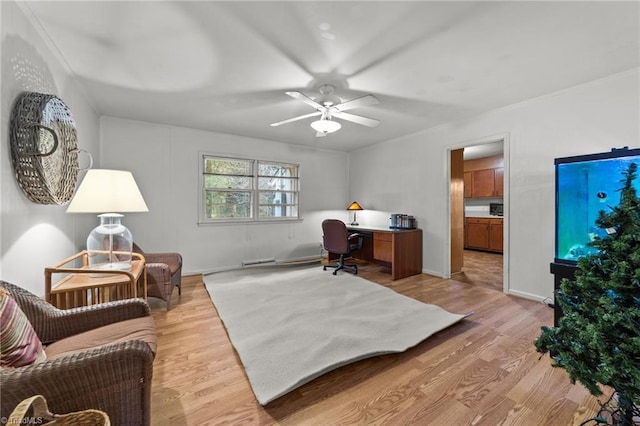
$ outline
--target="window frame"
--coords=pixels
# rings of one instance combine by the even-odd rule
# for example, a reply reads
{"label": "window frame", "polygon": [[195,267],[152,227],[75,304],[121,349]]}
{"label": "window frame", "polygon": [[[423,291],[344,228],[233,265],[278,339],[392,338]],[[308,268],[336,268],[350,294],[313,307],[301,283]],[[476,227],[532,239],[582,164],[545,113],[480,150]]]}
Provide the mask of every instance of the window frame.
{"label": "window frame", "polygon": [[[300,197],[300,178],[299,165],[287,162],[263,160],[256,160],[256,173],[255,188],[256,192],[255,215],[257,221],[300,220],[300,207],[299,203]],[[264,189],[260,189],[261,178],[273,178],[276,176],[260,175],[260,164],[276,166],[284,166],[281,168],[294,168],[296,172],[294,176],[281,176],[280,179],[290,180],[295,186],[295,190],[283,190],[283,191]],[[260,214],[261,207],[266,206],[278,206],[278,204],[261,204],[261,194],[272,192],[287,194],[292,194],[295,199],[295,203],[287,203],[283,206],[293,206],[296,210],[296,216],[269,216],[261,217]]]}
{"label": "window frame", "polygon": [[[230,156],[207,152],[199,152],[198,157],[199,164],[198,193],[198,225],[233,224],[241,224],[287,222],[297,221],[302,220],[300,202],[301,187],[300,166],[298,163],[276,160],[249,158],[243,158],[239,156]],[[207,188],[205,188],[205,165],[207,159],[213,159],[248,162],[252,164],[251,188],[245,191],[250,192],[250,211],[251,217],[237,217],[211,218],[207,217],[205,210],[206,206],[206,198]],[[260,217],[260,207],[266,204],[260,204],[260,195],[271,191],[267,189],[260,190],[259,186],[260,182],[260,178],[270,177],[268,176],[261,176],[259,168],[261,164],[286,166],[294,168],[296,175],[291,177],[284,177],[287,179],[292,179],[295,183],[296,189],[292,191],[288,190],[284,192],[294,194],[295,199],[295,203],[286,204],[297,210],[297,214],[293,216]],[[220,188],[222,192],[230,189]],[[244,190],[237,189],[243,192]]]}

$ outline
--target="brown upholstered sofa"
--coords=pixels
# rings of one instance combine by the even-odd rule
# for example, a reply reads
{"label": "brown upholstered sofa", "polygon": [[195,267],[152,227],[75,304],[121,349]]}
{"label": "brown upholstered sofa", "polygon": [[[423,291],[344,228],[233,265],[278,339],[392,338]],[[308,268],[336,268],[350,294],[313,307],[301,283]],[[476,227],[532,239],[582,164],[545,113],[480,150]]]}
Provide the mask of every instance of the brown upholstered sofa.
{"label": "brown upholstered sofa", "polygon": [[51,412],[64,413],[93,408],[103,410],[109,415],[112,425],[150,425],[151,384],[153,365],[157,344],[155,326],[147,303],[141,299],[132,299],[66,310],[59,310],[39,297],[13,284],[0,281],[0,285],[11,295],[25,315],[45,348],[47,360],[18,368],[0,368],[0,417],[7,417],[18,403],[24,399],[37,394],[45,396]]}

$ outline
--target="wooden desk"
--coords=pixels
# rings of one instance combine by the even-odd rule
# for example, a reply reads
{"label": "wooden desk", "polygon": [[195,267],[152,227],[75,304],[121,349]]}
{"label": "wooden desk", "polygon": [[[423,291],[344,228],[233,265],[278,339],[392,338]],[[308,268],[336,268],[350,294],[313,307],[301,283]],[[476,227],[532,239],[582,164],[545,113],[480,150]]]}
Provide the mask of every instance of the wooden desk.
{"label": "wooden desk", "polygon": [[[146,264],[143,255],[136,253],[132,253],[131,271],[90,269],[88,265],[88,254],[85,250],[64,260],[53,267],[45,268],[45,297],[48,302],[61,309],[66,309],[118,300],[140,297],[147,298]],[[82,261],[82,267],[68,267],[64,266],[80,258]],[[52,282],[53,274],[68,274],[53,285]]]}
{"label": "wooden desk", "polygon": [[[359,232],[363,237],[363,248],[352,253],[352,257],[370,262],[376,263],[390,268],[392,281],[398,279],[422,273],[422,229],[393,229],[378,227],[352,226],[347,227],[350,232]],[[329,259],[333,260],[336,256],[329,253]]]}

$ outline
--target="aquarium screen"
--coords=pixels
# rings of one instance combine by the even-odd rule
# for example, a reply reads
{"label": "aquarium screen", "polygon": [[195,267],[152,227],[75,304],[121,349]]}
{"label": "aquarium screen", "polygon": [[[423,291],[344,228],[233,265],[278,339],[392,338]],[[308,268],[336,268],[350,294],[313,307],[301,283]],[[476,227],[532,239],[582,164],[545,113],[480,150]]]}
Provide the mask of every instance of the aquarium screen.
{"label": "aquarium screen", "polygon": [[[596,219],[602,209],[606,211],[620,204],[620,190],[623,185],[624,173],[632,162],[636,162],[640,167],[640,149],[617,149],[610,152],[572,157],[559,158],[555,160],[556,176],[556,245],[555,262],[575,263],[577,259],[596,250],[588,244],[596,235],[602,237],[607,233],[596,226]],[[633,185],[640,194],[640,184],[637,178]]]}

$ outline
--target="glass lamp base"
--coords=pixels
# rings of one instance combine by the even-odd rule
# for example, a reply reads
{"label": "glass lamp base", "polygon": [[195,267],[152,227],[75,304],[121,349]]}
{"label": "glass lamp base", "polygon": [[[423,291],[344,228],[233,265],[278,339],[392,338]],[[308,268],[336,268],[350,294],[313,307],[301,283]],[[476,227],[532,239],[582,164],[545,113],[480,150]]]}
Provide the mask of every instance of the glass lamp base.
{"label": "glass lamp base", "polygon": [[124,271],[131,270],[131,263],[129,262],[113,262],[109,263],[95,264],[91,265],[92,270],[93,269],[102,270],[122,270]]}
{"label": "glass lamp base", "polygon": [[108,213],[99,215],[101,222],[99,226],[92,230],[87,239],[88,264],[90,268],[104,270],[131,270],[131,264],[133,241],[133,237],[130,231],[120,222],[123,215],[114,213]]}

